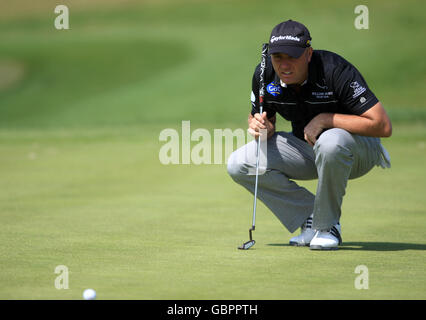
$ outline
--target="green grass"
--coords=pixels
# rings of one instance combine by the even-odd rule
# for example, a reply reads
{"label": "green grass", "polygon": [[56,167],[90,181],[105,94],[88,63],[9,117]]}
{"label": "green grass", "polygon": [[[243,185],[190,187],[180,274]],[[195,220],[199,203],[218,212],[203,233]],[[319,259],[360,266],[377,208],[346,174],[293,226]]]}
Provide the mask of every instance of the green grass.
{"label": "green grass", "polygon": [[[424,42],[408,40],[406,36],[414,29],[424,38],[425,30],[420,2],[370,2],[370,30],[358,31],[353,26],[355,1],[307,2],[303,4],[271,0],[268,4],[252,1],[163,2],[159,4],[131,4],[115,7],[70,8],[71,31],[58,31],[53,28],[53,8],[27,16],[16,16],[0,21],[0,67],[11,61],[23,69],[23,76],[11,86],[0,88],[0,250],[0,299],[80,299],[84,288],[95,288],[100,299],[426,299],[425,251],[426,159],[425,63],[422,56]],[[364,178],[350,181],[343,206],[343,245],[338,252],[316,252],[287,245],[290,235],[263,204],[259,204],[255,237],[257,245],[244,253],[235,248],[248,238],[253,197],[227,176],[225,165],[162,165],[157,157],[160,149],[159,133],[167,127],[180,131],[181,120],[191,120],[191,128],[245,128],[252,72],[259,59],[260,43],[266,40],[272,27],[288,17],[304,21],[311,30],[314,47],[337,51],[358,67],[391,116],[394,126],[393,137],[383,140],[392,157],[392,170],[376,168]],[[55,290],[55,268],[65,264],[70,270],[68,290]],[[369,270],[369,290],[357,290],[354,286],[357,265],[366,265]],[[314,193],[315,180],[301,183]],[[289,127],[280,119],[280,129]]]}
{"label": "green grass", "polygon": [[[227,299],[299,299],[344,298],[365,299],[424,298],[425,275],[423,269],[425,244],[423,234],[425,201],[423,193],[426,174],[422,168],[426,137],[422,127],[396,126],[395,136],[387,146],[393,157],[393,170],[374,169],[366,178],[350,181],[344,204],[344,214],[342,218],[344,244],[339,252],[313,252],[306,248],[294,248],[286,245],[290,235],[263,205],[259,205],[256,234],[257,246],[246,252],[237,251],[237,246],[247,239],[250,222],[252,197],[226,177],[224,165],[163,166],[157,159],[159,145],[157,131],[144,135],[142,130],[126,128],[95,129],[82,132],[73,130],[2,131],[0,136],[2,177],[1,182],[2,266],[0,295],[4,298],[26,298],[45,299],[80,298],[83,288],[96,287],[99,298],[122,299]],[[70,268],[70,290],[57,291],[54,286],[54,267],[62,264]],[[355,267],[362,264],[369,268],[371,289],[361,291],[354,289]],[[314,190],[315,182],[306,182],[305,186]],[[419,192],[412,192],[415,185]]]}

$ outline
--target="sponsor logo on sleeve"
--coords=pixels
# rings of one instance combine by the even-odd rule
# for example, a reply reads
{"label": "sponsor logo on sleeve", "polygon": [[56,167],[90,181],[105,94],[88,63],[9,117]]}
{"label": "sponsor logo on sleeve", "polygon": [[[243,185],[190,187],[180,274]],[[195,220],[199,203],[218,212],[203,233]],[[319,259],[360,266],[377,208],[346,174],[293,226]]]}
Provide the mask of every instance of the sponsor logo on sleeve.
{"label": "sponsor logo on sleeve", "polygon": [[250,97],[251,103],[253,107],[256,107],[255,100],[256,102],[256,97],[253,91],[251,91],[251,95]]}
{"label": "sponsor logo on sleeve", "polygon": [[366,88],[362,86],[356,81],[355,81],[351,83],[350,82],[350,86],[353,90],[353,98],[356,98],[366,91]]}

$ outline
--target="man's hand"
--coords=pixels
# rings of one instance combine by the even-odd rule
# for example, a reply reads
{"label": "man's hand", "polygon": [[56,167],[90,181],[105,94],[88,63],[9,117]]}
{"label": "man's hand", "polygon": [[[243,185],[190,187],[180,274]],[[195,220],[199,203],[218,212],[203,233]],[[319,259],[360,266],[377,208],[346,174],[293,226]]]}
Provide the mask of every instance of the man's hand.
{"label": "man's hand", "polygon": [[275,132],[275,123],[276,117],[275,115],[270,119],[267,118],[267,113],[263,112],[261,116],[258,112],[254,116],[250,114],[249,113],[248,124],[248,132],[257,139],[261,134],[260,130],[262,129],[266,129],[267,131],[267,138],[270,138]]}
{"label": "man's hand", "polygon": [[326,124],[329,119],[332,115],[333,114],[327,113],[321,113],[313,118],[306,126],[304,129],[304,139],[312,146],[314,145],[316,141],[318,136],[322,133],[322,131],[328,127]]}

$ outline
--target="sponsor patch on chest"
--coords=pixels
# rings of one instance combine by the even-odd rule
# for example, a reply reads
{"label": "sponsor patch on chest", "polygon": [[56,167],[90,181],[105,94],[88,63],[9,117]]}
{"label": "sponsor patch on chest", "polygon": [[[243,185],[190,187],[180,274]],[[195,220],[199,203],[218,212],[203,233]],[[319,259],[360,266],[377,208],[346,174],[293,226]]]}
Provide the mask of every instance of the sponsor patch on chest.
{"label": "sponsor patch on chest", "polygon": [[332,97],[334,93],[333,91],[312,91],[312,97],[313,97],[317,99],[327,99]]}
{"label": "sponsor patch on chest", "polygon": [[271,95],[276,96],[280,95],[282,92],[282,91],[281,87],[279,83],[271,82],[271,83],[267,85],[267,90]]}

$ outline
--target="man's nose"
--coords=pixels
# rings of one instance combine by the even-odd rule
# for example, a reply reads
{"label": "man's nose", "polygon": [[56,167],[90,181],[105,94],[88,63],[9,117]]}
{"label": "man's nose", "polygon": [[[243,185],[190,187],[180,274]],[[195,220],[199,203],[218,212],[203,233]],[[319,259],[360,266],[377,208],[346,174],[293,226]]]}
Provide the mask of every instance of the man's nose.
{"label": "man's nose", "polygon": [[280,64],[280,67],[283,69],[289,69],[291,66],[291,64],[289,60],[287,59],[283,59]]}

